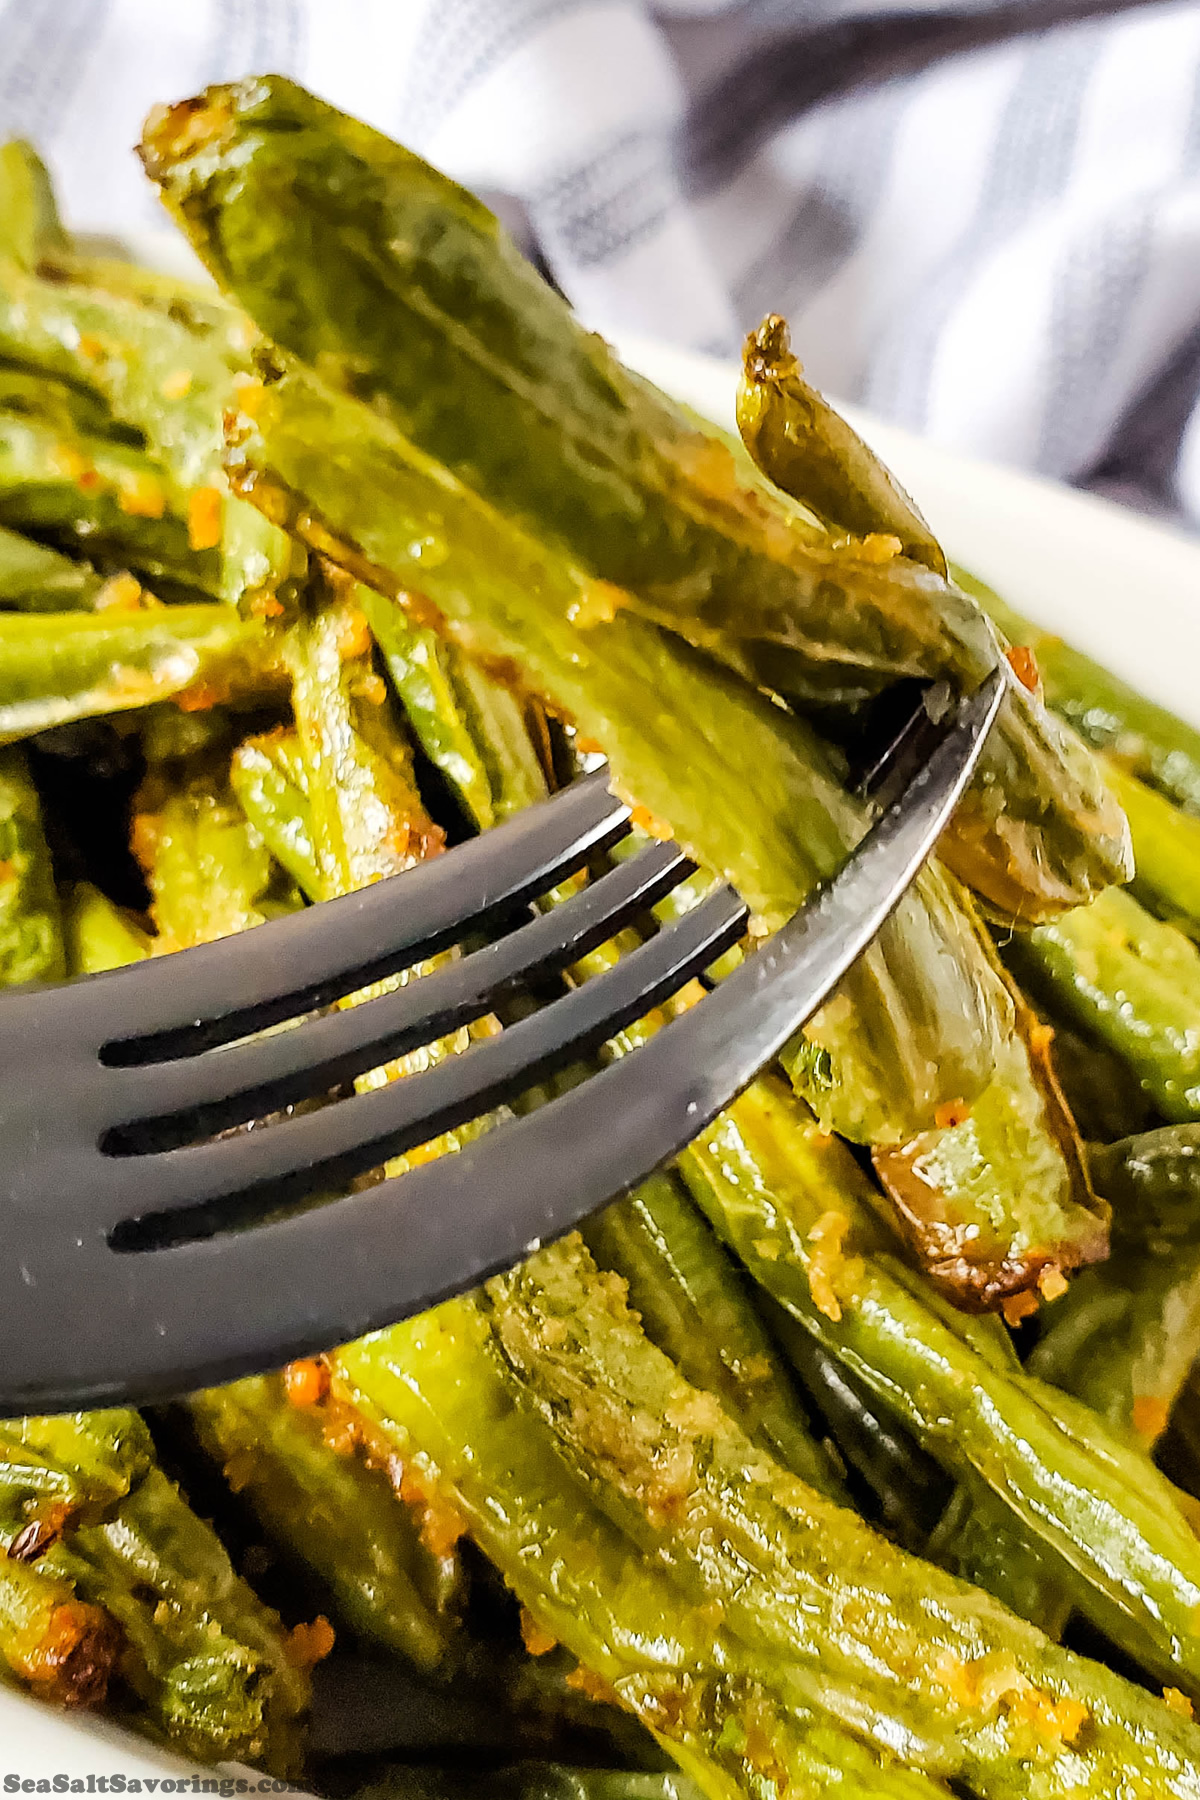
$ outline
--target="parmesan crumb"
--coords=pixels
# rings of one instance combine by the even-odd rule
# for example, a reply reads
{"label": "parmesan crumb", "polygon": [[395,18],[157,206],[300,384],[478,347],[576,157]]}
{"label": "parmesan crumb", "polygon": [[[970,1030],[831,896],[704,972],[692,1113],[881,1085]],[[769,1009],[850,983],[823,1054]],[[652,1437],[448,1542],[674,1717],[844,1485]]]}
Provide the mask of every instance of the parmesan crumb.
{"label": "parmesan crumb", "polygon": [[572,604],[568,611],[569,621],[583,631],[598,625],[611,623],[626,600],[624,591],[612,583],[602,580],[595,580],[587,583],[577,601]]}
{"label": "parmesan crumb", "polygon": [[365,613],[359,608],[355,607],[348,610],[338,632],[337,647],[339,657],[343,662],[364,656],[370,651],[372,640],[369,626]]}
{"label": "parmesan crumb", "polygon": [[1067,1292],[1069,1284],[1060,1267],[1055,1264],[1048,1264],[1039,1272],[1038,1287],[1043,1299],[1049,1302],[1056,1300]]}
{"label": "parmesan crumb", "polygon": [[902,541],[892,534],[876,533],[868,533],[857,546],[859,559],[868,563],[883,564],[889,562],[902,552]]}
{"label": "parmesan crumb", "polygon": [[134,576],[127,572],[121,572],[105,582],[96,595],[94,606],[96,611],[120,610],[125,611],[140,610],[144,593],[140,584]]}
{"label": "parmesan crumb", "polygon": [[1162,1694],[1162,1698],[1169,1709],[1184,1718],[1190,1720],[1194,1717],[1194,1709],[1191,1701],[1182,1691],[1173,1687],[1164,1687]]}

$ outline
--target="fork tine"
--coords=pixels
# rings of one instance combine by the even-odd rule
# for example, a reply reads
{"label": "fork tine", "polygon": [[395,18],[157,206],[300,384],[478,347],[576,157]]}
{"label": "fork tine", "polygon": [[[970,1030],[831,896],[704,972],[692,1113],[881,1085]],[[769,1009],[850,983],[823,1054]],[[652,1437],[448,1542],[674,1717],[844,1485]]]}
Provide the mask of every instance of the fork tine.
{"label": "fork tine", "polygon": [[629,808],[607,790],[606,771],[598,771],[496,829],[404,874],[273,923],[270,956],[251,932],[86,980],[72,991],[91,1029],[110,1012],[137,1022],[135,1030],[105,1045],[105,1060],[118,1065],[160,1060],[230,1041],[328,1003],[354,989],[400,971],[496,921],[543,893],[629,830]]}
{"label": "fork tine", "polygon": [[110,1154],[166,1149],[269,1114],[332,1087],[443,1036],[489,1011],[506,993],[560,971],[614,935],[640,911],[663,897],[694,868],[674,844],[655,843],[562,903],[503,937],[414,981],[362,1003],[306,1019],[292,1029],[161,1065],[141,1065],[112,1071],[111,1125],[103,1145]]}
{"label": "fork tine", "polygon": [[144,1223],[147,1216],[159,1221],[214,1200],[239,1197],[257,1188],[264,1209],[339,1187],[388,1159],[482,1114],[521,1093],[574,1056],[584,1056],[672,994],[737,940],[746,926],[746,907],[731,890],[723,888],[595,979],[500,1033],[423,1072],[258,1130],[182,1148],[122,1158],[120,1193],[125,1221],[143,1221],[134,1229],[123,1224],[114,1239],[124,1247],[154,1235]]}

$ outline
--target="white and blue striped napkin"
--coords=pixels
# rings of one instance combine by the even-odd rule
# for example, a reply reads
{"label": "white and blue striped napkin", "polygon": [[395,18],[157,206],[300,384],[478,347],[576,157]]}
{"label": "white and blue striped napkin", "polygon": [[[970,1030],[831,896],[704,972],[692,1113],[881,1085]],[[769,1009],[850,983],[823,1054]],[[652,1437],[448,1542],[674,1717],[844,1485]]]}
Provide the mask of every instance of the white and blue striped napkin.
{"label": "white and blue striped napkin", "polygon": [[117,230],[154,223],[154,202],[129,150],[149,104],[252,71],[280,69],[402,139],[496,203],[592,327],[729,353],[764,310],[784,311],[813,380],[945,444],[1105,489],[1200,523],[1200,0],[442,0],[0,0],[0,132],[28,134],[49,154],[76,228]]}

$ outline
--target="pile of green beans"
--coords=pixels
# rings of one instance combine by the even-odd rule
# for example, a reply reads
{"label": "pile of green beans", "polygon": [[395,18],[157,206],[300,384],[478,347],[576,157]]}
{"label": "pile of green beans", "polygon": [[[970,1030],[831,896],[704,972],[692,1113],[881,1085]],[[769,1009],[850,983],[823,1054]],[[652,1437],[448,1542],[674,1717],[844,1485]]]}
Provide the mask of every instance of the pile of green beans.
{"label": "pile of green beans", "polygon": [[[954,572],[910,498],[805,379],[776,318],[748,340],[735,448],[621,368],[520,261],[479,204],[396,145],[274,77],[167,108],[149,121],[142,160],[219,285],[214,291],[79,253],[29,146],[0,146],[0,984],[81,976],[240,932],[410,868],[544,797],[599,747],[643,830],[677,836],[699,865],[658,921],[732,879],[755,915],[744,957],[834,868],[866,823],[845,756],[878,693],[900,676],[970,682],[1003,646],[1017,671],[989,765],[933,864],[838,997],[673,1167],[482,1289],[354,1344],[148,1412],[116,1411],[0,1424],[0,1671],[50,1704],[103,1708],[186,1754],[298,1774],[318,1792],[383,1800],[941,1800],[1200,1799],[1200,1060],[1200,739]],[[404,1726],[365,1707],[360,1739],[328,1714],[362,1670],[364,1689],[425,1696]],[[506,1026],[504,1012],[360,1077],[363,1088],[403,1078]],[[566,971],[573,986],[601,976],[656,928],[649,916]],[[631,1054],[701,994],[691,990],[606,1044],[600,1060]],[[420,1161],[504,1124],[504,1111],[420,1147]]]}

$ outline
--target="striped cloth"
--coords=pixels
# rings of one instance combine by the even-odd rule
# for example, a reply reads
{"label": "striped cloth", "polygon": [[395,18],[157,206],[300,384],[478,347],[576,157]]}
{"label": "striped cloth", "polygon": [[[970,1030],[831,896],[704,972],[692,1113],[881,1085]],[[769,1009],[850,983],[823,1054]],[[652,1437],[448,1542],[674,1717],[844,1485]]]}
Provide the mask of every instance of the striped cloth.
{"label": "striped cloth", "polygon": [[0,131],[28,134],[48,152],[76,228],[119,230],[154,222],[153,202],[128,149],[150,103],[255,70],[280,69],[399,137],[494,202],[592,327],[727,353],[765,310],[783,311],[814,381],[943,443],[1102,489],[1200,524],[1200,0],[513,0],[129,0],[0,0]]}

